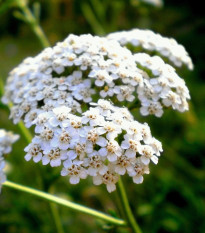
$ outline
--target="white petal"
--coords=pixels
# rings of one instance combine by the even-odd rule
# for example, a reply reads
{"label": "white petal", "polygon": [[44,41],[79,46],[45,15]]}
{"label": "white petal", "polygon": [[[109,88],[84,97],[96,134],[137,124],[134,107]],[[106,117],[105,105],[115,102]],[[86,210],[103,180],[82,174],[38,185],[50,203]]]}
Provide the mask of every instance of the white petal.
{"label": "white petal", "polygon": [[71,176],[69,180],[71,184],[75,184],[79,183],[80,179],[78,176]]}
{"label": "white petal", "polygon": [[134,158],[136,156],[136,152],[134,150],[128,149],[125,153],[125,155],[129,158]]}
{"label": "white petal", "polygon": [[103,137],[99,137],[99,138],[96,143],[98,145],[102,147],[105,147],[107,144],[107,140]]}
{"label": "white petal", "polygon": [[90,167],[88,170],[88,174],[91,176],[96,176],[97,174],[97,169]]}
{"label": "white petal", "polygon": [[98,151],[101,156],[106,156],[107,154],[107,149],[106,148],[102,148]]}
{"label": "white petal", "polygon": [[137,184],[139,184],[143,182],[143,176],[136,176],[134,177],[133,178],[133,182]]}
{"label": "white petal", "polygon": [[100,176],[94,176],[93,178],[93,182],[95,185],[99,185],[102,184],[102,177]]}
{"label": "white petal", "polygon": [[150,159],[142,155],[141,157],[140,157],[142,162],[144,165],[148,165],[150,161]]}
{"label": "white petal", "polygon": [[50,163],[51,167],[56,167],[61,165],[61,159],[59,158],[55,159],[52,159]]}
{"label": "white petal", "polygon": [[68,174],[68,170],[65,168],[63,168],[61,172],[61,176],[67,176]]}
{"label": "white petal", "polygon": [[153,155],[151,158],[151,159],[153,162],[153,163],[157,164],[158,162],[158,157],[157,157]]}
{"label": "white petal", "polygon": [[60,145],[59,143],[59,148],[62,150],[67,150],[69,148],[69,144],[67,143],[61,143]]}
{"label": "white petal", "polygon": [[26,161],[29,161],[32,157],[32,155],[28,153],[29,154],[26,154],[24,158],[25,158]]}
{"label": "white petal", "polygon": [[55,127],[59,125],[59,121],[54,117],[53,117],[49,119],[49,122],[51,126]]}
{"label": "white petal", "polygon": [[115,168],[115,172],[119,174],[120,175],[124,175],[126,171],[127,170],[123,167],[117,166]]}
{"label": "white petal", "polygon": [[73,162],[69,159],[65,161],[64,160],[63,164],[65,168],[67,168],[71,167],[72,163]]}
{"label": "white petal", "polygon": [[71,151],[68,151],[68,156],[69,160],[72,160],[76,158],[77,156],[77,155],[73,150],[69,150]]}
{"label": "white petal", "polygon": [[43,156],[42,160],[42,164],[45,165],[47,165],[50,161],[49,157],[45,155],[46,156]]}
{"label": "white petal", "polygon": [[87,176],[87,172],[84,170],[79,173],[81,174],[79,174],[81,179],[85,179]]}
{"label": "white petal", "polygon": [[110,162],[113,162],[117,160],[117,155],[115,154],[108,154],[108,156],[107,157]]}
{"label": "white petal", "polygon": [[33,156],[33,161],[37,163],[38,162],[42,159],[42,153],[39,152],[34,158]]}
{"label": "white petal", "polygon": [[108,184],[106,185],[108,192],[112,192],[117,189],[116,188],[115,184],[111,183],[112,184]]}
{"label": "white petal", "polygon": [[103,167],[99,169],[99,174],[102,175],[103,175],[108,171],[108,167],[107,166],[103,166]]}
{"label": "white petal", "polygon": [[123,149],[127,149],[131,146],[130,145],[127,141],[123,141],[121,144],[121,148]]}

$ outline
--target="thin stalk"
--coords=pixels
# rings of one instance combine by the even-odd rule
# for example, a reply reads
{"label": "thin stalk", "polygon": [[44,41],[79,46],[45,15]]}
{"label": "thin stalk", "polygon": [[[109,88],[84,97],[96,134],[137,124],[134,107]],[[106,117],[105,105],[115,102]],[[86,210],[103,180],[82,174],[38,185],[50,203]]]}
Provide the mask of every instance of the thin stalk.
{"label": "thin stalk", "polygon": [[22,121],[21,120],[18,124],[18,127],[22,133],[24,137],[28,144],[29,143],[31,142],[33,137],[30,131],[27,129]]}
{"label": "thin stalk", "polygon": [[28,3],[23,3],[19,0],[18,3],[19,1],[18,5],[22,12],[24,17],[25,17],[25,20],[29,25],[32,30],[36,35],[40,42],[43,48],[49,47],[50,45],[50,44],[46,36],[38,22],[38,21],[32,13],[27,4]]}
{"label": "thin stalk", "polygon": [[[58,233],[65,233],[63,227],[61,223],[61,220],[59,212],[58,207],[55,203],[50,202],[49,204],[50,206],[54,221],[55,221],[55,223]],[[54,186],[51,186],[48,191],[50,194],[54,194]]]}
{"label": "thin stalk", "polygon": [[28,193],[41,198],[45,200],[50,201],[57,204],[64,206],[76,211],[81,212],[100,219],[112,224],[120,226],[126,226],[126,222],[124,220],[116,218],[113,217],[96,210],[94,210],[90,208],[72,202],[52,195],[29,187],[18,184],[15,183],[10,181],[7,181],[2,184],[3,185],[10,188],[11,188]]}
{"label": "thin stalk", "polygon": [[0,76],[0,97],[2,97],[4,92],[4,84],[2,78]]}
{"label": "thin stalk", "polygon": [[103,28],[96,17],[89,4],[85,2],[82,2],[81,8],[84,15],[84,16],[92,28],[95,33],[99,35],[104,35],[105,33],[105,32]]}
{"label": "thin stalk", "polygon": [[53,203],[49,203],[50,205],[51,211],[53,216],[53,220],[54,219],[57,230],[58,233],[64,233],[64,231],[63,226],[62,226],[60,217],[57,207],[57,205]]}
{"label": "thin stalk", "polygon": [[142,231],[139,226],[133,214],[129,204],[126,192],[121,178],[119,176],[119,180],[117,184],[117,190],[119,194],[124,211],[125,215],[126,215],[127,221],[129,225],[133,231],[135,233],[142,233]]}

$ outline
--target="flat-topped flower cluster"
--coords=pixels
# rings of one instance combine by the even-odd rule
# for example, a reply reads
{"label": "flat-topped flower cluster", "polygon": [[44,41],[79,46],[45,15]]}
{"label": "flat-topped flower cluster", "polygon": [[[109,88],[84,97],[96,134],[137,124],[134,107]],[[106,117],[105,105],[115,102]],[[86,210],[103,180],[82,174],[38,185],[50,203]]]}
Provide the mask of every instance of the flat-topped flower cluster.
{"label": "flat-topped flower cluster", "polygon": [[[70,35],[62,42],[57,43],[53,48],[47,48],[35,57],[25,59],[18,67],[11,71],[5,89],[5,94],[2,100],[5,103],[12,102],[11,117],[14,123],[18,123],[22,119],[28,128],[35,124],[35,136],[26,149],[26,160],[33,158],[34,162],[42,161],[44,165],[49,164],[53,167],[63,165],[61,176],[69,175],[71,184],[78,183],[80,179],[92,176],[94,184],[106,184],[109,192],[113,191],[119,175],[129,174],[135,183],[142,183],[143,175],[149,173],[149,161],[157,162],[162,148],[161,143],[151,136],[149,126],[135,121],[128,109],[123,107],[128,102],[132,102],[132,108],[138,108],[143,117],[151,114],[158,117],[162,116],[165,106],[182,112],[188,110],[187,100],[190,99],[189,92],[183,79],[179,77],[172,65],[165,63],[162,58],[166,58],[176,66],[187,65],[190,70],[193,66],[191,60],[184,48],[175,41],[150,32],[136,29],[130,32],[113,33],[105,37],[101,37],[89,35]],[[147,51],[157,51],[161,57],[148,55]],[[140,52],[132,51],[134,46],[143,48]]]}
{"label": "flat-topped flower cluster", "polygon": [[6,175],[5,175],[3,170],[5,167],[5,160],[4,155],[10,153],[12,149],[12,144],[18,140],[19,139],[19,135],[16,135],[11,132],[8,132],[2,129],[0,129],[0,190],[1,192],[1,187],[2,183],[6,181]]}
{"label": "flat-topped flower cluster", "polygon": [[[109,39],[113,39],[117,41],[122,45],[124,45],[128,46],[131,50],[139,50],[141,46],[142,47],[144,51],[148,52],[150,51],[154,52],[154,51],[158,53],[158,56],[162,56],[163,58],[167,58],[172,64],[180,68],[183,64],[184,65],[188,67],[188,69],[192,70],[193,68],[193,64],[191,59],[184,47],[182,45],[178,44],[176,40],[172,38],[169,38],[161,36],[161,35],[150,30],[136,29],[132,29],[134,30],[117,32],[112,33],[107,36]],[[130,47],[132,44],[131,49]]]}
{"label": "flat-topped flower cluster", "polygon": [[106,98],[116,103],[124,105],[124,101],[135,102],[137,107],[137,100],[141,105],[141,114],[146,115],[153,114],[159,118],[163,113],[163,107],[171,107],[182,112],[188,110],[188,104],[186,100],[190,98],[189,92],[185,84],[184,80],[179,77],[172,66],[164,63],[160,57],[152,57],[142,53],[138,53],[134,55],[127,49],[123,47],[115,40],[88,35],[79,36],[71,35],[62,42],[51,48],[46,49],[34,58],[28,58],[10,73],[5,90],[4,103],[13,102],[14,105],[11,111],[11,117],[16,124],[22,118],[28,127],[41,110],[50,110],[61,105],[65,105],[71,108],[73,113],[82,112],[82,103],[87,103],[100,98]]}
{"label": "flat-topped flower cluster", "polygon": [[99,99],[98,103],[91,103],[92,106],[80,116],[73,115],[70,108],[63,106],[55,108],[51,111],[40,113],[34,123],[36,124],[35,130],[36,134],[31,143],[24,149],[27,153],[25,157],[26,161],[32,159],[36,162],[42,161],[43,165],[49,164],[53,167],[64,165],[60,174],[63,176],[69,175],[70,179],[70,183],[75,184],[89,176],[93,176],[93,183],[97,185],[104,183],[107,187],[107,191],[111,192],[115,190],[115,185],[118,180],[118,176],[127,174],[132,177],[134,183],[142,183],[143,179],[143,175],[149,173],[149,164],[151,159],[157,165],[159,155],[162,150],[162,146],[160,142],[151,136],[150,127],[146,124],[141,124],[134,120],[127,108],[121,108],[113,106],[109,101]]}

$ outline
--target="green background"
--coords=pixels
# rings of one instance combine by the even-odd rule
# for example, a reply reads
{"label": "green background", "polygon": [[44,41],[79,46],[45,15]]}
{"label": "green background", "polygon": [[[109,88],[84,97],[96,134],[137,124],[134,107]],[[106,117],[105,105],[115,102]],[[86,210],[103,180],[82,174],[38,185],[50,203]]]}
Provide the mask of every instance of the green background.
{"label": "green background", "polygon": [[[161,119],[153,116],[143,117],[136,113],[136,119],[142,122],[146,122],[150,125],[153,136],[162,141],[164,151],[157,166],[152,164],[150,168],[152,174],[145,176],[144,184],[136,185],[127,177],[123,177],[130,202],[131,207],[144,233],[205,233],[205,208],[204,201],[205,161],[204,157],[205,151],[205,84],[203,79],[205,74],[204,63],[205,34],[202,32],[205,28],[204,9],[195,1],[164,1],[164,7],[158,8],[144,4],[136,0],[85,0],[47,0],[43,1],[30,1],[29,5],[32,10],[33,4],[37,2],[41,4],[41,13],[40,22],[52,45],[66,37],[69,33],[78,34],[88,33],[103,35],[113,31],[128,30],[134,28],[151,29],[165,36],[174,38],[186,48],[192,58],[195,67],[192,72],[185,69],[178,70],[180,76],[184,78],[191,94],[190,111],[185,113],[180,113],[167,109]],[[91,179],[83,180],[77,185],[71,185],[65,177],[58,177],[59,169],[25,161],[23,148],[27,145],[23,138],[14,145],[13,153],[8,156],[9,168],[8,179],[12,181],[54,193],[61,197],[120,217],[118,208],[119,202],[115,192],[109,195],[104,186],[93,186]],[[22,233],[47,232],[52,233],[57,232],[49,204],[35,197],[4,187],[0,199],[0,233]],[[9,71],[21,62],[25,57],[37,55],[42,49],[38,40],[27,25],[13,16],[19,8],[12,7],[2,11],[1,7],[5,1],[0,1],[0,77],[5,81]],[[94,233],[101,232],[129,232],[129,229],[118,229],[83,214],[77,213],[63,207],[58,207],[64,231],[72,233],[90,232]],[[1,104],[0,117],[0,127],[19,133],[18,127],[13,125],[8,119],[9,113],[7,108]]]}

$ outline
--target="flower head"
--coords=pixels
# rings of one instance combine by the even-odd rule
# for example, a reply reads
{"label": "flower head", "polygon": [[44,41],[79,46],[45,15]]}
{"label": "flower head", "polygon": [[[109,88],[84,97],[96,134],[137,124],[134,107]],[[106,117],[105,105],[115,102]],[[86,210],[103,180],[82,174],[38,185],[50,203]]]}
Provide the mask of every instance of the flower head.
{"label": "flower head", "polygon": [[6,176],[3,170],[5,166],[5,162],[4,155],[10,153],[12,149],[12,144],[18,140],[19,139],[19,135],[14,134],[11,132],[10,131],[8,132],[3,129],[0,129],[0,193],[1,191],[2,182],[3,184],[6,180]]}

